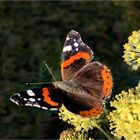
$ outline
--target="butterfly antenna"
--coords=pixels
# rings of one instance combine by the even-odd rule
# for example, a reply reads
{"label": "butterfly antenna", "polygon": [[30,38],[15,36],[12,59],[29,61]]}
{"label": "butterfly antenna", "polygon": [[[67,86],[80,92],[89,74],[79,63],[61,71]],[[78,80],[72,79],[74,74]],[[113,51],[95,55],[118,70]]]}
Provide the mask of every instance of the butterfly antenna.
{"label": "butterfly antenna", "polygon": [[52,85],[52,82],[43,82],[35,83],[31,82],[33,83],[26,83],[26,85],[37,85],[50,84],[51,83]]}
{"label": "butterfly antenna", "polygon": [[46,66],[54,80],[55,82],[56,80],[56,79],[53,74],[48,65],[45,60],[44,62],[45,66]]}

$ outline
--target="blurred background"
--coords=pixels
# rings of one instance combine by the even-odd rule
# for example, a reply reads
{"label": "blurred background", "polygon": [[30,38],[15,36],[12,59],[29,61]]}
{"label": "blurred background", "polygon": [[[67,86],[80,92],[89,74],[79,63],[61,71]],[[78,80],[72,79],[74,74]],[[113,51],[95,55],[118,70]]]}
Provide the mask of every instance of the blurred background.
{"label": "blurred background", "polygon": [[57,113],[51,113],[37,108],[25,107],[19,107],[9,101],[9,97],[15,92],[20,92],[32,87],[24,84],[28,82],[47,82],[53,80],[43,63],[44,60],[46,60],[57,80],[61,80],[60,63],[60,57],[64,41],[67,34],[70,30],[75,30],[80,33],[84,42],[91,47],[95,55],[95,59],[107,65],[112,71],[114,82],[114,86],[112,96],[119,93],[123,89],[127,89],[136,86],[140,77],[140,73],[131,70],[131,68],[123,62],[122,56],[123,54],[123,44],[128,43],[128,38],[132,33],[132,31],[140,29],[140,1],[122,2],[118,1],[99,2],[95,1],[83,2],[85,1],[77,2],[72,1],[70,2],[41,2],[0,2],[0,77],[0,138],[6,139],[15,138],[19,139],[20,138],[59,138],[60,133],[67,128],[67,125],[58,119]]}

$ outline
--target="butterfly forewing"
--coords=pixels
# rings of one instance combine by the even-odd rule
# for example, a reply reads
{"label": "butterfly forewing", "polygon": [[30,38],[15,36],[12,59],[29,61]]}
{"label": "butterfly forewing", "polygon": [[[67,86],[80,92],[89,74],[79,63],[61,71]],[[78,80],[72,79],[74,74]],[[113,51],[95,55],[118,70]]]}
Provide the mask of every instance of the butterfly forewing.
{"label": "butterfly forewing", "polygon": [[83,42],[79,33],[75,31],[71,30],[73,31],[69,32],[66,38],[63,49],[61,56],[61,68],[62,78],[63,80],[67,80],[71,78],[72,78],[73,74],[76,72],[88,62],[89,62],[93,59],[93,55],[94,55],[91,49],[85,44]]}
{"label": "butterfly forewing", "polygon": [[62,103],[62,99],[61,97],[62,91],[59,89],[54,88],[50,87],[42,87],[44,88],[40,88],[30,89],[26,91],[21,93],[17,93],[10,97],[11,101],[18,105],[27,106],[32,106],[37,107],[48,110],[56,110],[60,107]]}

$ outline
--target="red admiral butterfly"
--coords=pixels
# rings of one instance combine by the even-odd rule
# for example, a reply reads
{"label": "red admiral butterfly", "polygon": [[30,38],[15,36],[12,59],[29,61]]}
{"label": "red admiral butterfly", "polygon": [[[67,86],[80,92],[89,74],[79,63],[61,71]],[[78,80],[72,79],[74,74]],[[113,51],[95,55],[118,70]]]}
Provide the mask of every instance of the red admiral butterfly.
{"label": "red admiral butterfly", "polygon": [[45,87],[41,88],[30,89],[24,92],[15,94],[9,99],[18,105],[33,106],[48,110],[56,110],[60,108],[63,103],[67,109],[72,112],[80,115],[86,117],[95,117],[103,112],[104,108],[104,103],[107,98],[111,95],[113,82],[112,81],[112,77],[109,69],[104,65],[96,61],[92,62],[91,61],[94,55],[91,49],[85,44],[83,42],[79,33],[72,30],[67,36],[64,45],[61,57],[61,67],[62,81],[54,81],[51,86],[49,85]]}

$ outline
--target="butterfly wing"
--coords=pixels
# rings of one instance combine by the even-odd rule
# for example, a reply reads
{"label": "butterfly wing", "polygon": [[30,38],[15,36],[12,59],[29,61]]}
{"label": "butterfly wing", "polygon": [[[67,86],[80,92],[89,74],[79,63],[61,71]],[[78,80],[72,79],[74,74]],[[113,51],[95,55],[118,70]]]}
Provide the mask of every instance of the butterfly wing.
{"label": "butterfly wing", "polygon": [[66,108],[70,111],[81,116],[86,117],[96,117],[102,113],[104,108],[104,106],[105,105],[101,104],[100,100],[99,102],[93,98],[91,97],[93,96],[89,96],[85,94],[81,96],[80,94],[75,96],[77,96],[76,98],[74,95],[68,96],[72,93],[66,93],[66,91],[64,95],[63,93],[63,99],[62,101]]}
{"label": "butterfly wing", "polygon": [[30,89],[26,91],[21,93],[17,93],[10,97],[10,100],[16,104],[18,105],[27,106],[32,106],[41,108],[47,110],[56,110],[61,106],[62,102],[61,95],[62,91],[58,89],[50,87],[42,87],[44,88],[40,88]]}
{"label": "butterfly wing", "polygon": [[95,117],[102,113],[104,109],[104,105],[103,100],[107,98],[111,95],[112,87],[112,77],[109,69],[105,66],[98,62],[92,62],[87,64],[78,71],[75,74],[72,79],[68,81],[64,81],[63,83],[69,85],[69,89],[67,89],[72,91],[70,92],[65,92],[63,99],[63,102],[67,109],[74,113],[78,114],[85,117]]}
{"label": "butterfly wing", "polygon": [[66,38],[63,49],[61,56],[61,68],[62,78],[63,80],[67,80],[71,78],[75,72],[76,72],[81,68],[88,62],[90,62],[93,58],[94,55],[91,49],[85,44],[83,42],[79,33],[73,30],[70,32],[69,32]]}
{"label": "butterfly wing", "polygon": [[82,68],[73,76],[72,81],[77,85],[83,88],[84,89],[94,97],[95,99],[100,100],[108,98],[111,95],[112,89],[113,84],[112,77],[110,70],[104,65],[98,62],[92,62],[87,64]]}

